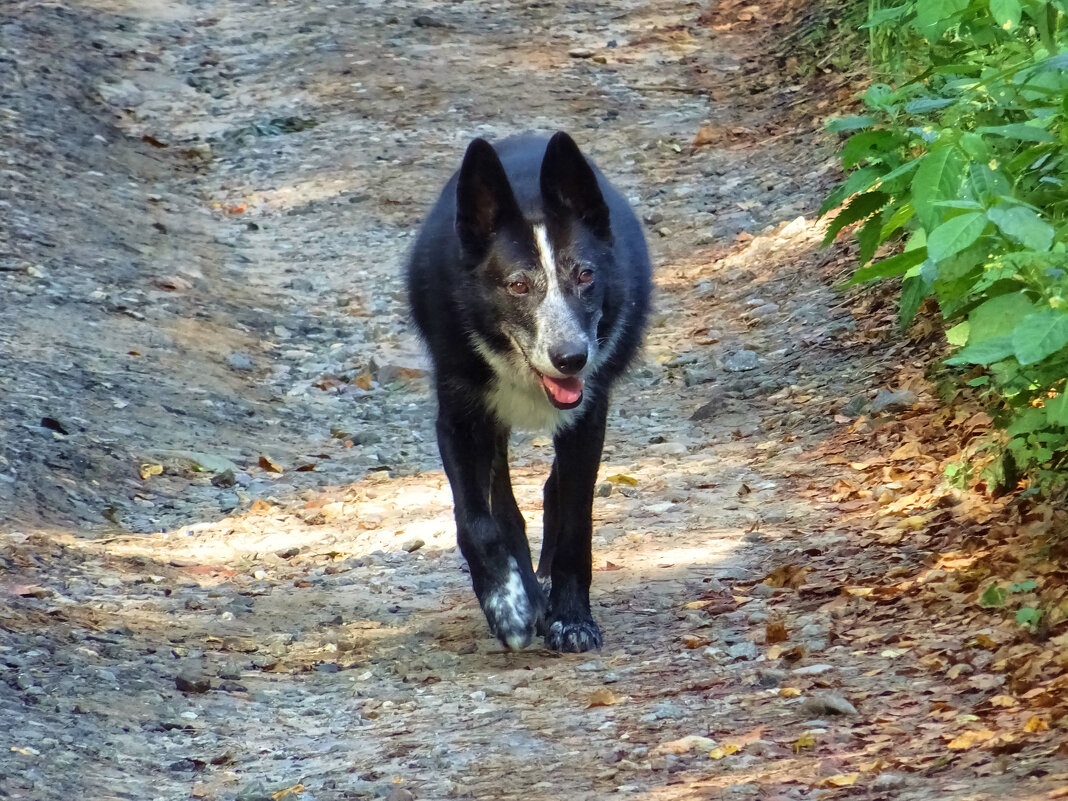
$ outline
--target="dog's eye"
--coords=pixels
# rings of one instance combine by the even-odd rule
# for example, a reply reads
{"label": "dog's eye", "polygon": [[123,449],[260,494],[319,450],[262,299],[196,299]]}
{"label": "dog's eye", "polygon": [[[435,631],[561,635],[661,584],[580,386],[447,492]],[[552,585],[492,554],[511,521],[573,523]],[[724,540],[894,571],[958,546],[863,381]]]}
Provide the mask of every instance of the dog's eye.
{"label": "dog's eye", "polygon": [[581,284],[587,284],[593,281],[594,276],[594,272],[589,269],[583,269],[578,275],[578,282]]}
{"label": "dog's eye", "polygon": [[524,280],[517,280],[509,283],[508,288],[514,295],[525,295],[531,290],[528,282]]}

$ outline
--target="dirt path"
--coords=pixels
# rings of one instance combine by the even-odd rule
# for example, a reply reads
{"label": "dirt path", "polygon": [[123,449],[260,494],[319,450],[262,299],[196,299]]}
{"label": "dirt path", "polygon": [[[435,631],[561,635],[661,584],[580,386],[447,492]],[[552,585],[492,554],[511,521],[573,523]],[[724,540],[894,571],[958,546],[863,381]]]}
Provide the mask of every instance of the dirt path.
{"label": "dirt path", "polygon": [[[840,470],[811,457],[833,427],[832,400],[872,393],[882,365],[850,334],[856,321],[828,285],[837,270],[812,219],[830,168],[806,128],[790,128],[799,85],[742,92],[733,76],[758,69],[752,26],[678,2],[376,4],[252,3],[227,0],[123,4],[97,0],[67,7],[17,2],[1,18],[5,69],[17,77],[3,102],[6,249],[0,271],[0,410],[7,425],[0,443],[0,569],[0,797],[46,799],[602,799],[616,794],[659,799],[821,798],[861,768],[867,798],[976,798],[982,773],[906,773],[908,728],[879,701],[927,685],[913,670],[885,671],[880,640],[860,649],[835,638],[852,606],[794,589],[787,570],[843,542],[848,533],[808,478]],[[449,491],[438,463],[421,356],[408,328],[399,270],[417,220],[473,135],[495,138],[523,129],[569,130],[633,200],[646,220],[657,267],[657,310],[642,363],[618,390],[598,499],[594,607],[607,636],[602,654],[503,653],[487,633],[452,539]],[[516,435],[515,487],[532,532],[540,529],[540,488],[552,456],[548,439]],[[689,145],[702,125],[709,145]]]}

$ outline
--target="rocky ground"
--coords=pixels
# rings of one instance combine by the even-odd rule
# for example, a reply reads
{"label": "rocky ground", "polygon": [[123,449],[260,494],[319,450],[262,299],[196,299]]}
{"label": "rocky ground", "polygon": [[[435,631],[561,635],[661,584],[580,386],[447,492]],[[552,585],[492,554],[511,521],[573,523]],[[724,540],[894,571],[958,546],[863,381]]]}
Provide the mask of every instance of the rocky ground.
{"label": "rocky ground", "polygon": [[[1030,642],[974,609],[929,620],[894,605],[900,585],[954,570],[931,541],[937,507],[905,502],[930,464],[863,427],[867,418],[915,420],[941,409],[892,337],[891,307],[832,289],[849,271],[847,254],[823,249],[814,210],[835,178],[831,144],[815,131],[831,100],[850,96],[848,80],[769,56],[788,29],[790,4],[472,2],[319,5],[309,0],[96,0],[51,4],[12,0],[0,12],[0,464],[0,797],[27,799],[602,799],[802,799],[839,795],[910,799],[1053,798],[1065,796],[1063,684],[1047,677],[1065,650]],[[656,309],[643,361],[618,389],[596,506],[594,610],[607,635],[600,654],[506,653],[489,637],[452,539],[450,496],[437,457],[423,359],[407,323],[400,268],[418,220],[474,135],[494,138],[526,129],[568,130],[633,201],[646,223],[657,267]],[[544,436],[515,435],[516,495],[535,533],[552,448]],[[978,500],[955,499],[977,526],[995,513]],[[862,470],[879,473],[875,493],[848,482]],[[874,540],[867,539],[878,508],[889,510]],[[967,659],[943,659],[955,637]]]}

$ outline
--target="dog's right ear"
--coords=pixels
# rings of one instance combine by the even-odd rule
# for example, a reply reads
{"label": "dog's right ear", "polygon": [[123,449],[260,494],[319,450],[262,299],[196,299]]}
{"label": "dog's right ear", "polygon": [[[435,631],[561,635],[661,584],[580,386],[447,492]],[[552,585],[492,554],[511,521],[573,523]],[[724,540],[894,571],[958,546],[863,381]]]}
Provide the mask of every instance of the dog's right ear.
{"label": "dog's right ear", "polygon": [[463,247],[471,256],[480,257],[486,252],[493,237],[509,221],[521,218],[521,213],[504,169],[496,152],[488,142],[477,137],[469,145],[459,172],[456,193],[456,230]]}

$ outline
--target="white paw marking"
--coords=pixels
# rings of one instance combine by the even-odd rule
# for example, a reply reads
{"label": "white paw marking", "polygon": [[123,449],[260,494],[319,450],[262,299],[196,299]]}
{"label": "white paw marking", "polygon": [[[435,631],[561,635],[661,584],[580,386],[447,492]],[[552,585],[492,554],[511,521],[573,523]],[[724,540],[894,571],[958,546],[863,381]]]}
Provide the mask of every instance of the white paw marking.
{"label": "white paw marking", "polygon": [[509,562],[510,567],[509,574],[504,586],[487,594],[484,600],[484,609],[493,617],[502,633],[505,633],[504,641],[510,649],[519,650],[529,644],[529,631],[533,616],[533,611],[522,580],[516,560],[510,557]]}

